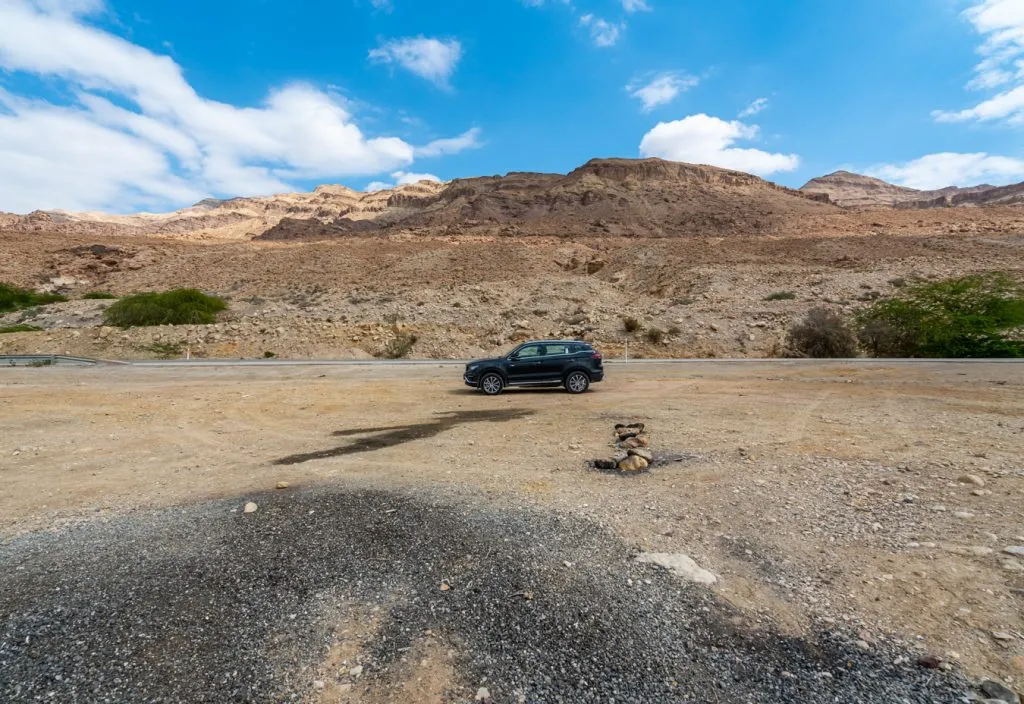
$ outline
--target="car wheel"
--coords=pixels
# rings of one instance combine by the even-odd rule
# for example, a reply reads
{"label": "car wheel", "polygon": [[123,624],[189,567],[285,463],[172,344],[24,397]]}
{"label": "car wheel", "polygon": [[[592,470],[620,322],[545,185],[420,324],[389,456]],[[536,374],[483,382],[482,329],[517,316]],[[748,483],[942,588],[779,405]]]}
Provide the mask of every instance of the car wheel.
{"label": "car wheel", "polygon": [[502,392],[504,384],[503,380],[500,375],[493,373],[488,373],[481,379],[479,387],[481,391],[487,395],[497,395]]}
{"label": "car wheel", "polygon": [[565,386],[568,392],[574,394],[580,394],[586,392],[589,387],[590,381],[588,377],[584,372],[576,371],[569,374],[565,382]]}

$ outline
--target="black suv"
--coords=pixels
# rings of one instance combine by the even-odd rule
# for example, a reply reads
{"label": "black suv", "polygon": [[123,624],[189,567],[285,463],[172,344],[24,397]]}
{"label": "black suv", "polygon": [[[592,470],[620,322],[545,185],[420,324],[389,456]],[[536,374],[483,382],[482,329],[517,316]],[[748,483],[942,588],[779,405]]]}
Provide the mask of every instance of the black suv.
{"label": "black suv", "polygon": [[542,340],[523,343],[506,356],[490,359],[478,360],[468,363],[464,375],[466,385],[479,389],[488,395],[497,395],[508,385],[564,386],[570,393],[579,394],[588,390],[590,383],[602,381],[604,374],[602,356],[588,343],[570,340]]}

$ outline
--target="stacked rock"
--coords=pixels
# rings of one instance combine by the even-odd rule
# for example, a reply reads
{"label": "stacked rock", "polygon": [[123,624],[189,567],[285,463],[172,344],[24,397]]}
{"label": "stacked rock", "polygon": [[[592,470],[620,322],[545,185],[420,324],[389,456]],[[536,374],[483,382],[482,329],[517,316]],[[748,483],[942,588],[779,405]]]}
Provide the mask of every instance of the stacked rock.
{"label": "stacked rock", "polygon": [[625,473],[636,473],[646,470],[653,460],[653,454],[649,449],[649,439],[643,423],[632,423],[628,424],[616,424],[614,428],[614,446],[617,452],[612,458],[593,461],[594,467],[598,469],[613,469]]}

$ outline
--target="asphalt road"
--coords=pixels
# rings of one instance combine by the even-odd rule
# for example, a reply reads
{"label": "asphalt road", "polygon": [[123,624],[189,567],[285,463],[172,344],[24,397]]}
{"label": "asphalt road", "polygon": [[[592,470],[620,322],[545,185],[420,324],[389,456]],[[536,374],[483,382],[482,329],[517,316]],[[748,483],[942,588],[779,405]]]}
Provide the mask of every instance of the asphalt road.
{"label": "asphalt road", "polygon": [[[484,681],[494,702],[582,702],[935,703],[958,702],[968,686],[958,675],[918,666],[916,654],[888,644],[858,649],[855,635],[825,628],[804,639],[785,635],[718,600],[711,590],[683,582],[657,567],[633,562],[634,550],[590,522],[513,507],[496,507],[472,495],[315,490],[281,491],[256,497],[260,510],[246,515],[241,498],[145,513],[104,524],[95,522],[62,532],[30,535],[0,546],[0,702],[280,702],[301,700],[314,691],[313,674],[332,640],[339,608],[354,604],[380,609],[380,626],[362,644],[362,675],[350,683],[359,690],[385,688],[401,677],[403,655],[430,634],[427,646],[455,653],[451,701],[471,701]],[[335,677],[350,678],[347,668]]]}

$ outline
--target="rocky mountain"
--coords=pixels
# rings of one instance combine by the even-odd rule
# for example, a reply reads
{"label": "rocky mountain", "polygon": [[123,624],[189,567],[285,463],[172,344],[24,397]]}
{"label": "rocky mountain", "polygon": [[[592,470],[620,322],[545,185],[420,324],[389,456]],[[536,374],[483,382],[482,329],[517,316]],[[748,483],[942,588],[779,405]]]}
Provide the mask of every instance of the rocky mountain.
{"label": "rocky mountain", "polygon": [[928,192],[934,197],[927,197],[896,204],[898,208],[919,209],[941,207],[1000,206],[1024,204],[1024,182],[1007,186],[997,187],[986,185],[963,189],[949,188],[938,191]]}
{"label": "rocky mountain", "polygon": [[891,207],[917,209],[971,205],[1009,205],[1024,202],[1024,184],[1002,187],[985,184],[966,188],[950,187],[934,190],[919,190],[891,184],[883,180],[846,171],[838,171],[831,174],[810,180],[800,189],[802,193],[829,197],[829,201],[845,208],[862,208]]}
{"label": "rocky mountain", "polygon": [[225,200],[207,199],[189,208],[166,214],[109,215],[99,213],[37,212],[0,222],[0,229],[88,234],[138,234],[194,239],[248,239],[271,240],[322,239],[379,232],[390,233],[427,231],[438,234],[593,236],[671,236],[775,232],[793,217],[835,211],[819,196],[788,189],[742,172],[659,160],[595,159],[568,174],[512,173],[502,176],[460,179],[445,183],[425,182],[367,194],[336,185],[320,186],[312,192]]}
{"label": "rocky mountain", "polygon": [[298,219],[326,223],[343,217],[353,222],[375,217],[392,207],[388,202],[393,199],[426,197],[442,189],[444,185],[434,182],[424,181],[390,190],[369,193],[356,191],[339,185],[322,185],[308,193],[295,193],[227,199],[206,199],[190,207],[168,213],[120,215],[101,213],[54,211],[36,211],[23,216],[0,213],[0,230],[51,232],[71,234],[131,234],[180,237],[186,239],[253,239],[285,219]]}

